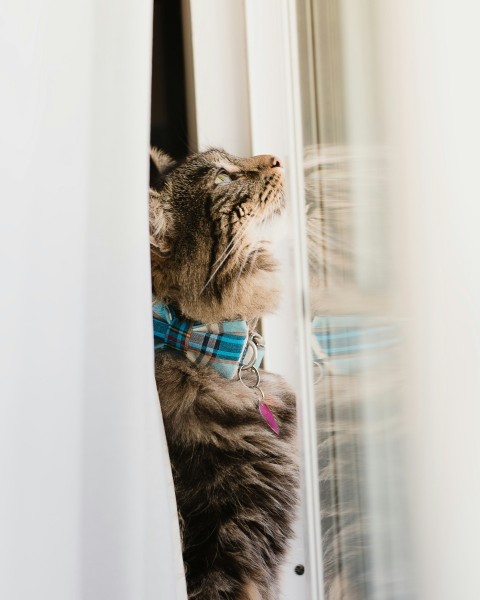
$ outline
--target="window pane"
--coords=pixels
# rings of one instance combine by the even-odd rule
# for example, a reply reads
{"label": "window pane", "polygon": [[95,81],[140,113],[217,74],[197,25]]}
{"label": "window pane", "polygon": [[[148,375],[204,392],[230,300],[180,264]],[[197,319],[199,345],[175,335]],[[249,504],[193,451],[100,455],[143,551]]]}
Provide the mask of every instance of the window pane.
{"label": "window pane", "polygon": [[305,184],[312,326],[312,352],[314,364],[324,581],[326,600],[387,600],[411,598],[407,563],[402,472],[401,405],[402,380],[399,359],[401,347],[401,326],[394,317],[388,246],[388,199],[386,191],[387,153],[384,145],[376,69],[375,0],[297,0],[303,120]]}

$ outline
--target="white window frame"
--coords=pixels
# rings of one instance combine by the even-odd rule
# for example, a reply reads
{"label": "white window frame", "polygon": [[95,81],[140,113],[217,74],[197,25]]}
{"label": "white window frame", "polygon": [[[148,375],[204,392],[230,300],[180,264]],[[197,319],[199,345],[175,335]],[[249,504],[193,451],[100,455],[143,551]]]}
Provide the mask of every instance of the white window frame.
{"label": "white window frame", "polygon": [[[299,80],[296,35],[296,8],[294,0],[184,0],[183,7],[185,20],[190,139],[199,150],[211,146],[221,146],[236,155],[277,154],[286,165],[288,214],[290,225],[291,247],[284,247],[282,257],[282,279],[286,283],[282,302],[276,313],[263,319],[263,329],[267,343],[265,362],[268,369],[281,374],[291,383],[297,393],[299,421],[299,441],[302,470],[301,508],[297,525],[297,536],[282,575],[282,597],[288,600],[303,598],[318,600],[323,598],[315,409],[313,399],[309,329],[307,260],[304,215],[302,146]],[[305,564],[305,575],[299,577],[294,570],[296,564]]]}

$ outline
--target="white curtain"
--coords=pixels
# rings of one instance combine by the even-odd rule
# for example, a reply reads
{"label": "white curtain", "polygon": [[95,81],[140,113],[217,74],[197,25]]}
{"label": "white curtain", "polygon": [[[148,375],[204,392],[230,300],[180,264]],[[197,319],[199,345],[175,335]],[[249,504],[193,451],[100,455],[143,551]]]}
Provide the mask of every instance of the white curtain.
{"label": "white curtain", "polygon": [[0,199],[1,203],[0,232],[0,598],[11,600],[37,599],[64,600],[183,599],[185,592],[171,476],[153,373],[147,209],[151,31],[151,0],[7,0],[0,4]]}

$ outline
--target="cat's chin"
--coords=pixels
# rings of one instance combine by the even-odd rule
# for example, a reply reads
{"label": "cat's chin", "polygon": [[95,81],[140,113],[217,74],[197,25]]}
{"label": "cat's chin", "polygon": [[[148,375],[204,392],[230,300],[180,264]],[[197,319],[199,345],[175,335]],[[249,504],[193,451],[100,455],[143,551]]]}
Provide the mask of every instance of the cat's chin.
{"label": "cat's chin", "polygon": [[240,319],[248,321],[253,321],[276,310],[280,297],[280,283],[275,273],[263,271],[258,271],[251,275],[224,287],[219,297],[205,292],[198,294],[182,294],[181,300],[173,302],[183,316],[191,320],[206,323],[213,323]]}

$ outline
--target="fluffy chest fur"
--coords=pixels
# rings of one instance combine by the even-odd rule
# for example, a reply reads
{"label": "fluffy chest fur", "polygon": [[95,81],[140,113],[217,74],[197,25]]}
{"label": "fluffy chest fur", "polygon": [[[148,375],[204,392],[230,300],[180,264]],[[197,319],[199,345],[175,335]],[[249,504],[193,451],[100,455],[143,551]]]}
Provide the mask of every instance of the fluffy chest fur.
{"label": "fluffy chest fur", "polygon": [[[166,350],[156,354],[155,371],[172,466],[182,535],[184,559],[189,599],[207,600],[275,600],[278,596],[278,569],[288,547],[295,510],[298,483],[295,446],[295,399],[293,393],[279,376],[261,371],[261,385],[266,401],[280,426],[280,434],[275,436],[258,411],[258,392],[248,388],[238,379],[227,380],[211,368],[194,365],[178,352]],[[152,154],[159,172],[150,197],[150,213],[152,256],[152,283],[154,298],[175,306],[175,310],[186,318],[198,321],[213,322],[238,318],[253,322],[274,307],[279,293],[275,273],[276,263],[270,252],[265,230],[283,209],[283,170],[275,157],[264,156],[241,160],[216,149],[190,156],[182,165],[176,165],[159,153]]]}

